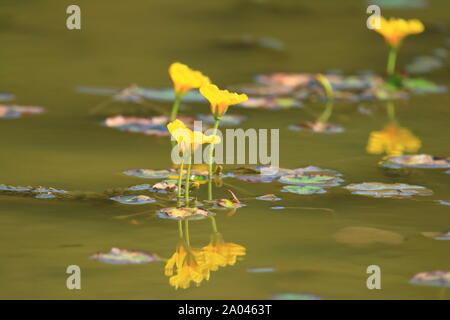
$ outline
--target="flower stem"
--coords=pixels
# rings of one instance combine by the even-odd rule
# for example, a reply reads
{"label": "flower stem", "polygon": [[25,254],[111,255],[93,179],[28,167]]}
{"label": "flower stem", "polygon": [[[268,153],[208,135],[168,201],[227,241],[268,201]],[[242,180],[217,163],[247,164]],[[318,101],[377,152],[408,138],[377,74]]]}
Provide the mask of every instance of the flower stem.
{"label": "flower stem", "polygon": [[398,53],[397,47],[390,47],[390,50],[388,55],[387,68],[387,72],[388,76],[390,76],[394,75],[395,71],[396,60],[397,56],[397,51]]}
{"label": "flower stem", "polygon": [[183,231],[182,224],[182,220],[180,220],[182,219],[178,220],[179,236],[181,240],[183,237]]}
{"label": "flower stem", "polygon": [[211,219],[213,232],[216,233],[218,233],[217,224],[215,218],[213,216],[209,216]]}
{"label": "flower stem", "polygon": [[387,113],[390,121],[394,123],[397,123],[395,112],[395,108],[393,103],[391,102],[393,101],[388,101],[387,104],[386,109],[387,107]]}
{"label": "flower stem", "polygon": [[186,242],[188,246],[189,247],[190,247],[190,243],[189,228],[189,221],[187,218],[185,221],[185,230],[186,238]]}
{"label": "flower stem", "polygon": [[193,157],[191,153],[190,160],[188,166],[185,182],[185,206],[188,207],[189,207],[189,200],[190,182],[191,171],[193,159]]}
{"label": "flower stem", "polygon": [[333,100],[328,100],[324,111],[319,117],[316,122],[327,123],[329,119],[332,114],[333,110]]}
{"label": "flower stem", "polygon": [[181,188],[182,176],[184,165],[184,160],[183,160],[180,165],[179,169],[179,173],[177,189],[177,205],[180,206],[181,192]]}
{"label": "flower stem", "polygon": [[[208,200],[212,201],[212,188],[213,168],[213,162],[214,148],[214,144],[211,144],[210,147],[208,161]],[[215,121],[214,123],[212,135],[216,135],[221,119],[220,117],[215,117]]]}
{"label": "flower stem", "polygon": [[178,111],[180,104],[182,96],[183,95],[177,94],[176,94],[173,106],[172,107],[170,119],[170,121],[174,121],[177,117]]}

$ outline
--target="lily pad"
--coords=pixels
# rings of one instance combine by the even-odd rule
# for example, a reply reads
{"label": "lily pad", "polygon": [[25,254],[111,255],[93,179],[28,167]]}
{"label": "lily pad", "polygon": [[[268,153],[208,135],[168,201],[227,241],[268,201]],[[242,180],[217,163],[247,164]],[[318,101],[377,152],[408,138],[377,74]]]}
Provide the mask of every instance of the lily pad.
{"label": "lily pad", "polygon": [[126,196],[121,196],[111,197],[110,199],[117,202],[124,204],[138,205],[151,203],[156,202],[156,200],[150,197],[143,195],[130,195]]}
{"label": "lily pad", "polygon": [[252,109],[250,108],[259,108],[276,110],[280,109],[284,109],[297,108],[302,107],[302,103],[294,98],[286,97],[250,97],[248,100],[236,106]]}
{"label": "lily pad", "polygon": [[447,92],[447,87],[445,86],[440,86],[428,80],[421,78],[409,78],[404,80],[403,79],[402,84],[406,89],[410,90],[415,93],[421,94],[426,93],[443,93]]}
{"label": "lily pad", "polygon": [[283,96],[290,95],[294,91],[290,88],[283,86],[270,86],[258,84],[247,84],[249,85],[235,86],[228,88],[234,92],[239,92],[244,93],[251,96]]}
{"label": "lily pad", "polygon": [[352,194],[361,195],[377,198],[408,198],[415,195],[422,196],[429,196],[433,194],[432,190],[426,188],[422,186],[404,184],[402,183],[390,184],[375,182],[366,182],[358,184],[351,184],[343,187],[351,191]]}
{"label": "lily pad", "polygon": [[450,168],[450,158],[446,158],[436,157],[431,155],[425,154],[417,154],[413,155],[405,155],[401,156],[391,157],[385,160],[380,163],[381,166],[395,169],[404,167],[419,168]]}
{"label": "lily pad", "polygon": [[33,187],[27,186],[11,186],[3,184],[0,184],[0,191],[6,191],[21,192],[25,192],[30,191],[34,188]]}
{"label": "lily pad", "polygon": [[177,181],[173,180],[165,180],[155,184],[151,187],[151,190],[161,191],[168,192],[172,192],[176,190],[177,188]]}
{"label": "lily pad", "polygon": [[[145,98],[150,100],[164,102],[173,102],[175,99],[175,94],[172,88],[154,89],[156,88],[140,88],[140,95]],[[207,101],[198,91],[192,90],[186,93],[183,97],[182,101],[190,103],[206,103]]]}
{"label": "lily pad", "polygon": [[449,206],[450,205],[450,201],[448,200],[438,200],[436,201],[440,203],[440,204]]}
{"label": "lily pad", "polygon": [[340,230],[336,233],[333,236],[336,241],[340,243],[349,245],[354,246],[362,246],[376,244],[381,244],[398,245],[404,242],[404,237],[401,235],[393,232],[375,228],[367,227],[347,227]]}
{"label": "lily pad", "polygon": [[153,187],[149,184],[138,184],[140,185],[135,185],[128,188],[128,190],[134,191],[138,191],[147,190],[151,189]]}
{"label": "lily pad", "polygon": [[[221,121],[219,125],[220,126],[237,126],[243,121],[247,118],[247,117],[243,115],[233,114],[226,114],[221,117]],[[210,115],[200,114],[196,117],[202,121],[208,124],[214,124],[215,120],[213,115]]]}
{"label": "lily pad", "polygon": [[127,175],[134,176],[141,178],[150,179],[163,179],[168,177],[172,172],[168,170],[164,170],[144,169],[132,169],[122,172]]}
{"label": "lily pad", "polygon": [[259,174],[257,175],[251,175],[233,176],[233,177],[242,181],[253,183],[270,183],[276,180],[278,178],[275,176],[268,176]]}
{"label": "lily pad", "polygon": [[280,294],[276,294],[271,297],[272,300],[322,300],[322,298],[316,295],[309,294],[303,293],[282,293]]}
{"label": "lily pad", "polygon": [[116,248],[112,248],[110,252],[104,253],[97,253],[91,256],[90,255],[90,259],[109,264],[143,264],[151,262],[156,262],[161,261],[161,258],[156,255],[149,252],[143,251],[122,249]]}
{"label": "lily pad", "polygon": [[309,86],[312,81],[314,81],[314,75],[307,73],[292,73],[278,72],[280,73],[275,73],[259,75],[255,78],[256,82],[270,86],[282,86],[290,88],[297,88],[302,87]]}
{"label": "lily pad", "polygon": [[44,187],[38,187],[31,190],[32,192],[41,193],[61,193],[59,194],[67,193],[67,191],[61,189],[51,188],[53,187],[48,188]]}
{"label": "lily pad", "polygon": [[158,216],[165,219],[173,219],[178,220],[182,219],[197,220],[203,219],[212,214],[212,213],[204,209],[199,208],[195,207],[170,207],[168,208],[164,208],[157,211]]}
{"label": "lily pad", "polygon": [[413,276],[413,277],[409,282],[410,284],[417,285],[429,286],[442,287],[450,287],[450,271],[444,271],[436,270],[438,271],[421,272]]}
{"label": "lily pad", "polygon": [[316,133],[327,133],[331,134],[336,133],[341,133],[345,130],[342,126],[335,124],[319,122],[305,122],[301,123],[289,126],[288,128],[293,131],[300,131],[304,130]]}
{"label": "lily pad", "polygon": [[444,66],[443,62],[439,58],[432,56],[420,56],[413,59],[412,63],[406,66],[406,70],[410,73],[415,74],[420,74],[427,73],[432,71],[443,67]]}
{"label": "lily pad", "polygon": [[287,207],[281,206],[274,206],[269,209],[276,210],[282,210],[286,208]]}
{"label": "lily pad", "polygon": [[383,9],[415,9],[424,8],[428,6],[428,0],[367,0],[368,4],[372,4],[380,6]]}
{"label": "lily pad", "polygon": [[282,199],[278,197],[274,194],[265,194],[267,195],[263,195],[255,198],[258,200],[273,201],[278,201],[282,200]]}
{"label": "lily pad", "polygon": [[41,193],[37,195],[36,194],[35,198],[40,199],[49,199],[56,198],[56,196],[54,194],[50,193]]}
{"label": "lily pad", "polygon": [[42,113],[46,110],[43,107],[31,106],[6,105],[0,105],[0,118],[19,118],[24,115],[33,115]]}
{"label": "lily pad", "polygon": [[301,185],[314,185],[324,187],[337,186],[344,180],[336,176],[323,174],[319,173],[302,173],[304,174],[282,176],[279,180],[279,182],[288,184]]}
{"label": "lily pad", "polygon": [[289,192],[297,194],[304,195],[321,194],[326,193],[326,190],[318,186],[304,185],[303,186],[299,185],[288,185],[290,186],[285,186],[280,190],[283,192]]}
{"label": "lily pad", "polygon": [[0,93],[0,101],[8,101],[13,100],[15,99],[15,95],[14,94],[6,93]]}

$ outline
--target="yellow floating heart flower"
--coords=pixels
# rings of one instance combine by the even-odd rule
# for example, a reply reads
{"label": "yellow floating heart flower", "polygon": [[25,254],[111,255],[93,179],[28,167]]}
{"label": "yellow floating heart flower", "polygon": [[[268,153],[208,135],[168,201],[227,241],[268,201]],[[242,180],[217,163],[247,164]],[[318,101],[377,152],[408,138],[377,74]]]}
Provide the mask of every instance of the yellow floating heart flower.
{"label": "yellow floating heart flower", "polygon": [[219,89],[216,85],[211,84],[207,84],[200,87],[200,92],[210,103],[211,107],[211,111],[216,119],[221,117],[224,113],[225,114],[229,106],[238,104],[248,100],[248,96],[245,94],[232,93],[227,90],[223,90]]}
{"label": "yellow floating heart flower", "polygon": [[383,17],[380,17],[380,27],[373,29],[382,35],[385,39],[388,44],[393,47],[398,47],[403,39],[407,36],[414,34],[418,34],[423,32],[425,28],[421,21],[416,19],[408,20],[393,18],[391,18],[388,20]]}
{"label": "yellow floating heart flower", "polygon": [[366,150],[371,154],[379,154],[386,153],[388,157],[401,155],[407,152],[415,153],[421,148],[421,140],[415,136],[407,129],[394,124],[390,124],[380,131],[374,131],[370,134]]}
{"label": "yellow floating heart flower", "polygon": [[236,262],[238,256],[244,256],[246,253],[246,248],[240,245],[233,243],[229,242],[225,242],[221,234],[216,232],[212,237],[212,239],[210,243],[202,248],[202,251],[204,255],[204,264],[212,271],[216,271],[219,267],[223,267],[229,265],[234,265]]}
{"label": "yellow floating heart flower", "polygon": [[210,135],[208,136],[198,131],[193,131],[185,126],[185,125],[182,121],[177,119],[177,120],[170,122],[167,126],[170,133],[180,147],[180,149],[183,153],[187,151],[195,151],[199,145],[209,143],[215,144],[219,144],[221,141],[220,137],[216,135]]}
{"label": "yellow floating heart flower", "polygon": [[174,89],[177,95],[183,95],[190,90],[196,88],[200,88],[202,85],[210,83],[210,79],[199,71],[194,70],[190,68],[187,65],[177,62],[170,64],[169,70],[169,74],[172,80],[174,87]]}

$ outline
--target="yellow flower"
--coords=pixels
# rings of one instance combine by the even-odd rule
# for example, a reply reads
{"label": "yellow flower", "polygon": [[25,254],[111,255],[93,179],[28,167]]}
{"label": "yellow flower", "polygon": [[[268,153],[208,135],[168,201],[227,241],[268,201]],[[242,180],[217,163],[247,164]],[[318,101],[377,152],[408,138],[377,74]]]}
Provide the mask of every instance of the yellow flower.
{"label": "yellow flower", "polygon": [[380,27],[373,29],[382,35],[390,46],[397,47],[405,37],[409,35],[422,33],[425,29],[423,23],[419,20],[415,19],[409,20],[391,18],[388,20],[383,17],[380,17]]}
{"label": "yellow flower", "polygon": [[246,250],[243,246],[233,243],[224,241],[222,235],[218,233],[214,234],[210,243],[202,248],[202,251],[204,255],[204,264],[212,271],[216,271],[219,267],[223,267],[229,265],[234,265],[236,262],[238,256],[243,256],[246,254]]}
{"label": "yellow flower", "polygon": [[207,84],[200,87],[200,92],[210,103],[211,107],[211,111],[216,118],[221,116],[226,113],[229,106],[241,103],[248,100],[247,94],[242,94],[232,93],[227,90],[221,90],[215,85],[211,84]]}
{"label": "yellow flower", "polygon": [[381,131],[374,131],[370,134],[366,150],[371,154],[379,154],[386,153],[388,157],[401,155],[405,152],[415,152],[419,150],[422,142],[407,129],[393,124],[389,124]]}
{"label": "yellow flower", "polygon": [[174,89],[177,95],[182,95],[192,89],[196,88],[200,88],[202,85],[210,83],[210,79],[198,71],[190,69],[187,65],[177,62],[170,64],[169,70],[169,74],[172,80],[174,87]]}
{"label": "yellow flower", "polygon": [[177,245],[177,250],[167,262],[165,268],[165,275],[170,277],[169,280],[169,284],[177,289],[181,288],[185,289],[189,288],[192,281],[198,285],[205,280],[209,280],[210,274],[209,269],[205,266],[202,254],[199,254],[200,250],[189,249],[183,244]]}
{"label": "yellow flower", "polygon": [[221,142],[221,137],[214,135],[205,136],[202,132],[197,131],[193,131],[185,126],[183,122],[178,119],[174,121],[169,123],[167,127],[172,136],[180,146],[180,149],[183,153],[187,151],[195,151],[199,145],[207,143],[218,144]]}

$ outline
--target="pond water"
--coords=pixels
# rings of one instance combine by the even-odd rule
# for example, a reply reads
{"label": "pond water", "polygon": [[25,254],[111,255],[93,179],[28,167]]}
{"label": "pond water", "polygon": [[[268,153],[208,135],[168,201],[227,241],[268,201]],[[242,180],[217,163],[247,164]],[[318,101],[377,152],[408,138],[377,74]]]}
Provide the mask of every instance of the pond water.
{"label": "pond water", "polygon": [[[166,258],[172,256],[178,242],[178,221],[159,218],[154,203],[132,206],[97,197],[106,190],[159,182],[122,174],[125,170],[141,168],[164,169],[171,167],[169,138],[122,132],[100,125],[104,118],[127,110],[128,114],[152,115],[129,104],[113,103],[94,116],[88,112],[105,97],[75,92],[77,86],[122,88],[134,83],[147,87],[170,87],[167,67],[174,61],[180,61],[204,72],[222,87],[252,82],[255,75],[270,72],[321,72],[338,68],[349,74],[368,69],[384,73],[387,49],[379,35],[366,28],[366,1],[348,1],[332,5],[325,1],[270,1],[260,4],[236,0],[230,1],[77,1],[82,11],[82,31],[68,31],[65,26],[67,1],[42,0],[30,2],[4,1],[0,4],[0,34],[2,41],[0,77],[0,91],[16,94],[15,104],[46,107],[46,113],[11,119],[0,119],[1,149],[0,184],[20,186],[42,186],[93,194],[90,198],[60,199],[38,199],[6,193],[0,194],[1,257],[0,276],[1,298],[68,299],[269,299],[275,295],[286,293],[310,294],[325,299],[436,299],[438,288],[411,285],[408,280],[421,271],[448,270],[450,266],[449,243],[422,236],[423,232],[447,232],[450,228],[450,207],[433,200],[449,200],[448,175],[441,169],[411,169],[397,175],[376,165],[383,155],[366,154],[366,144],[371,131],[380,130],[389,122],[384,102],[355,103],[336,102],[331,120],[345,127],[345,132],[334,134],[315,134],[287,129],[290,124],[313,120],[324,109],[324,103],[305,103],[304,108],[281,110],[231,108],[229,112],[248,116],[242,128],[280,128],[280,167],[299,168],[311,165],[339,171],[346,182],[322,194],[302,195],[282,191],[283,183],[251,183],[230,178],[223,181],[228,184],[214,190],[216,198],[229,198],[229,188],[247,205],[231,215],[218,211],[215,220],[224,240],[246,247],[246,256],[239,256],[236,264],[211,273],[210,279],[188,289],[174,289],[165,275],[163,261],[136,265],[109,265],[88,258],[98,252],[108,252],[112,247],[147,251]],[[418,95],[395,103],[396,119],[422,141],[420,152],[440,156],[449,156],[449,94]],[[382,15],[421,19],[427,27],[426,33],[406,39],[399,56],[399,68],[403,67],[416,56],[429,54],[436,48],[443,48],[448,37],[448,2],[436,0],[422,10],[385,10]],[[361,182],[403,183],[424,186],[433,191],[431,196],[402,199],[372,198],[353,194],[341,186]],[[286,46],[285,52],[263,48],[231,48],[218,45],[218,37],[245,34],[280,39]],[[208,245],[212,229],[207,219],[190,222],[190,242],[197,247]],[[81,267],[82,290],[68,290],[66,269],[70,264]],[[368,290],[366,268],[371,265],[381,266],[382,290]],[[439,84],[450,86],[447,66],[424,76]],[[208,114],[209,108],[204,104],[186,103],[185,115]],[[282,200],[273,202],[253,199],[264,194],[276,194]],[[361,104],[375,107],[369,116],[357,111]],[[194,194],[200,199],[207,198],[206,187]],[[157,103],[169,111],[171,103]]]}

